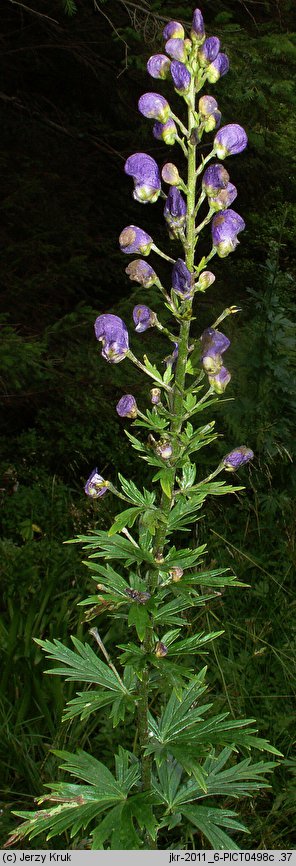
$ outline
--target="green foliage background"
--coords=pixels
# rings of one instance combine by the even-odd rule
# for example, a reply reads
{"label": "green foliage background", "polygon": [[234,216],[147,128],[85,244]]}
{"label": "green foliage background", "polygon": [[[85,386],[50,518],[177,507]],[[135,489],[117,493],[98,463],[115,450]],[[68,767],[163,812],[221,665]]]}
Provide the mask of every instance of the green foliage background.
{"label": "green foliage background", "polygon": [[[115,507],[110,497],[96,506],[86,500],[81,489],[94,465],[112,479],[118,469],[136,479],[138,470],[114,407],[123,390],[132,390],[141,406],[147,401],[147,390],[126,364],[112,370],[100,360],[93,336],[93,318],[107,310],[123,316],[130,328],[132,306],[143,299],[142,291],[130,286],[118,248],[118,233],[136,217],[129,184],[121,169],[130,152],[146,149],[162,164],[171,151],[153,139],[148,124],[138,118],[137,96],[147,89],[146,60],[158,48],[162,26],[169,17],[190,23],[188,7],[165,2],[115,4],[50,0],[31,4],[32,12],[3,0],[3,91],[1,95],[2,245],[1,346],[2,449],[1,462],[1,588],[0,643],[3,662],[0,676],[2,824],[2,845],[11,826],[10,808],[28,808],[51,774],[55,759],[48,748],[71,748],[92,742],[92,750],[110,760],[119,736],[108,725],[108,713],[101,710],[99,722],[61,726],[61,711],[72,687],[43,676],[44,663],[32,637],[67,639],[70,630],[79,638],[86,628],[76,605],[88,580],[77,550],[61,543],[78,532],[107,525]],[[205,2],[202,7],[208,31],[218,35],[231,60],[231,73],[214,89],[226,123],[234,120],[247,128],[250,144],[244,158],[230,163],[231,180],[239,187],[238,209],[248,224],[237,255],[215,263],[216,284],[200,301],[196,325],[196,336],[231,302],[243,308],[241,314],[229,323],[231,384],[217,412],[222,437],[203,457],[211,471],[220,455],[245,441],[256,453],[255,465],[241,474],[248,495],[209,504],[206,519],[195,527],[192,540],[208,544],[210,566],[230,566],[250,587],[240,593],[229,590],[197,616],[213,628],[225,628],[224,637],[209,652],[210,678],[217,708],[257,717],[260,729],[286,756],[273,779],[273,792],[258,796],[255,807],[244,806],[250,830],[249,847],[293,847],[296,805],[294,732],[295,728],[295,474],[295,288],[295,84],[296,50],[292,2]],[[147,351],[160,361],[164,347],[150,330],[132,343],[140,355]],[[162,241],[161,207],[141,212],[141,225]],[[112,642],[112,626],[104,613],[105,643]],[[148,304],[157,310],[157,297],[151,293]]]}

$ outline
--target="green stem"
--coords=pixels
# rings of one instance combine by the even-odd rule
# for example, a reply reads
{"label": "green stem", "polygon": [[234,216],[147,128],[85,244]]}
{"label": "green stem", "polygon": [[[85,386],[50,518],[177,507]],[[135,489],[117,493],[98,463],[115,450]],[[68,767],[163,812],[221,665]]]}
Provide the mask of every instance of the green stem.
{"label": "green stem", "polygon": [[[191,304],[189,311],[189,318],[181,322],[180,329],[178,356],[172,398],[172,418],[170,428],[171,435],[179,436],[184,418],[183,404],[187,358],[189,349],[188,344],[191,314]],[[188,141],[188,148],[187,213],[186,222],[186,233],[187,243],[185,253],[186,265],[189,270],[193,272],[194,262],[195,238],[195,217],[196,171],[196,146]],[[138,711],[139,715],[139,739],[141,748],[142,782],[143,790],[150,790],[151,786],[152,758],[143,754],[148,741],[149,672],[148,660],[139,689]],[[170,482],[171,492],[169,497],[163,491],[160,506],[163,517],[156,530],[154,542],[153,553],[156,560],[156,567],[150,570],[148,581],[148,589],[152,594],[158,584],[158,576],[157,559],[161,559],[166,539],[168,518],[172,505],[176,470],[172,467]],[[192,79],[191,90],[188,108],[188,133],[189,137],[195,126],[195,98],[194,79]],[[152,625],[146,631],[143,648],[147,655],[153,651],[153,634]],[[150,848],[155,846],[150,844]]]}

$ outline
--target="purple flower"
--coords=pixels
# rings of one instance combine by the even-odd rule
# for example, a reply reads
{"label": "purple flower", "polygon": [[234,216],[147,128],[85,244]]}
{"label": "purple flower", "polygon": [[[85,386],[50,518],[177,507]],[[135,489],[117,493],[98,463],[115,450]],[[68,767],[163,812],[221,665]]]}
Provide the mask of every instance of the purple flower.
{"label": "purple flower", "polygon": [[230,340],[221,332],[213,328],[208,328],[201,334],[201,355],[203,366],[207,373],[216,375],[221,370],[222,364],[222,354],[230,347]]}
{"label": "purple flower", "polygon": [[154,405],[158,405],[161,401],[161,390],[158,388],[152,388],[150,391],[151,399],[151,403]]}
{"label": "purple flower", "polygon": [[163,37],[166,41],[172,38],[179,38],[184,39],[185,34],[182,24],[176,21],[170,21],[165,27],[163,31]]}
{"label": "purple flower", "polygon": [[199,44],[203,42],[205,37],[205,30],[203,18],[201,11],[197,7],[193,14],[193,18],[191,31],[190,35],[193,42]]}
{"label": "purple flower", "polygon": [[252,450],[246,446],[240,446],[235,449],[225,456],[223,459],[224,468],[229,471],[235,471],[243,465],[253,459],[254,455]]}
{"label": "purple flower", "polygon": [[218,162],[209,166],[205,171],[202,180],[202,187],[204,192],[209,196],[216,196],[222,189],[226,189],[229,181],[229,175],[224,166],[220,165]]}
{"label": "purple flower", "polygon": [[98,472],[97,468],[92,472],[87,481],[84,488],[86,494],[92,498],[96,499],[97,498],[104,495],[108,488],[108,482],[106,482]]}
{"label": "purple flower", "polygon": [[231,379],[231,375],[229,371],[228,371],[226,367],[222,366],[219,371],[215,374],[209,374],[208,376],[209,384],[217,394],[223,394],[227,386]]}
{"label": "purple flower", "polygon": [[229,209],[214,215],[211,226],[213,245],[215,247],[219,257],[225,257],[235,249],[238,244],[237,234],[245,228],[245,223],[241,216],[231,209]]}
{"label": "purple flower", "polygon": [[133,177],[135,185],[133,196],[137,201],[145,203],[149,202],[154,203],[159,197],[161,186],[161,180],[159,170],[156,161],[151,157],[145,153],[138,152],[132,155],[127,159],[124,168],[125,173]]}
{"label": "purple flower", "polygon": [[158,93],[148,92],[141,96],[138,102],[138,108],[141,114],[148,118],[153,118],[165,124],[170,115],[170,106],[166,99]]}
{"label": "purple flower", "polygon": [[218,108],[216,100],[212,97],[205,95],[199,101],[199,113],[200,113],[204,129],[207,133],[219,127],[221,120],[221,113]]}
{"label": "purple flower", "polygon": [[183,299],[188,299],[192,298],[194,290],[194,276],[188,269],[185,263],[182,259],[178,258],[173,266],[172,273],[172,286],[174,291],[178,295]]}
{"label": "purple flower", "polygon": [[248,141],[245,130],[239,124],[228,124],[219,130],[214,140],[214,146],[216,154],[220,160],[230,155],[240,153],[246,148]]}
{"label": "purple flower", "polygon": [[172,185],[178,185],[180,181],[180,176],[177,167],[172,163],[166,163],[162,170],[162,178],[167,184]]}
{"label": "purple flower", "polygon": [[185,62],[187,58],[186,44],[183,39],[177,38],[171,38],[166,42],[165,49],[167,53],[171,57],[175,60]]}
{"label": "purple flower", "polygon": [[191,75],[189,71],[186,66],[182,63],[175,60],[171,62],[170,70],[173,81],[175,89],[181,94],[187,93],[189,90],[191,82]]}
{"label": "purple flower", "polygon": [[150,57],[147,63],[147,70],[151,77],[155,79],[165,79],[168,74],[170,66],[170,60],[166,55],[162,54],[155,54]]}
{"label": "purple flower", "polygon": [[120,233],[119,242],[121,251],[127,254],[139,253],[145,256],[149,255],[153,242],[152,237],[139,227],[133,225],[129,225]]}
{"label": "purple flower", "polygon": [[94,327],[97,340],[102,343],[102,355],[109,363],[118,363],[124,359],[129,349],[128,334],[127,328],[121,318],[115,315],[109,314],[103,314],[96,319]]}
{"label": "purple flower", "polygon": [[150,308],[145,305],[136,305],[133,310],[133,319],[136,326],[136,332],[141,333],[145,331],[149,328],[154,326],[156,322],[156,315]]}
{"label": "purple flower", "polygon": [[154,270],[148,263],[141,259],[135,260],[130,263],[125,270],[131,280],[137,282],[143,286],[149,288],[153,285],[158,284],[159,280]]}
{"label": "purple flower", "polygon": [[210,37],[205,40],[202,46],[199,50],[198,54],[199,60],[201,66],[207,66],[213,62],[218,55],[220,47],[220,40],[216,37]]}
{"label": "purple flower", "polygon": [[198,107],[200,115],[201,113],[202,118],[210,116],[218,108],[218,104],[216,99],[208,95],[203,95],[199,100]]}
{"label": "purple flower", "polygon": [[237,191],[236,187],[232,183],[228,183],[226,188],[221,190],[220,191],[217,196],[209,197],[209,206],[217,211],[224,210],[230,206],[237,196]]}
{"label": "purple flower", "polygon": [[164,208],[164,217],[168,226],[170,235],[172,237],[178,236],[178,231],[183,228],[186,220],[186,216],[187,208],[186,203],[177,187],[171,186],[169,191]]}
{"label": "purple flower", "polygon": [[165,144],[169,145],[173,145],[175,142],[177,134],[177,128],[175,123],[173,119],[169,118],[165,124],[158,121],[155,122],[153,128],[153,134],[155,138],[159,140],[163,140]]}
{"label": "purple flower", "polygon": [[133,395],[128,394],[123,396],[119,401],[116,406],[116,411],[120,417],[126,417],[134,419],[137,415],[137,406],[136,401]]}
{"label": "purple flower", "polygon": [[228,72],[229,68],[229,60],[226,54],[220,52],[215,59],[208,68],[207,73],[207,78],[210,83],[215,83]]}

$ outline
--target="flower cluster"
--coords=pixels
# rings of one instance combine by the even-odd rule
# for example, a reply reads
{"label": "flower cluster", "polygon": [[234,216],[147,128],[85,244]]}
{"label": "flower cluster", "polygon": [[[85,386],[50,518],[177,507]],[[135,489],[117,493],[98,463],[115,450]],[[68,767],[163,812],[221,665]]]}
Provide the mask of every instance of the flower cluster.
{"label": "flower cluster", "polygon": [[[221,126],[221,112],[216,99],[207,93],[198,96],[198,104],[195,108],[195,97],[207,83],[214,84],[229,71],[229,62],[217,36],[207,36],[201,11],[195,8],[189,36],[186,36],[183,25],[177,21],[169,21],[163,31],[164,47],[162,52],[152,55],[147,62],[148,75],[155,81],[170,80],[174,89],[188,107],[188,129],[174,113],[167,98],[153,89],[144,93],[138,101],[138,109],[141,115],[153,121],[152,132],[154,138],[168,146],[178,145],[189,161],[188,141],[191,146],[200,143],[204,134],[214,133],[212,148],[200,165],[194,177],[188,170],[188,182],[184,181],[176,164],[169,161],[164,164],[161,172],[155,159],[147,153],[135,152],[125,161],[124,170],[133,183],[133,198],[140,204],[154,204],[161,198],[165,199],[163,214],[170,240],[180,243],[184,250],[173,260],[158,248],[148,232],[136,225],[128,225],[122,231],[119,238],[120,249],[124,254],[136,256],[127,266],[126,273],[131,280],[147,290],[154,286],[165,295],[166,305],[177,320],[190,318],[195,293],[206,291],[215,280],[215,275],[207,269],[207,261],[215,255],[223,259],[234,251],[238,243],[238,235],[246,227],[243,218],[231,207],[238,193],[223,163],[226,158],[243,152],[247,145],[246,131],[237,122]],[[212,391],[222,395],[232,377],[223,362],[223,357],[230,344],[229,339],[214,327],[206,328],[201,336],[201,363]],[[97,340],[102,343],[102,356],[110,363],[117,364],[126,357],[150,374],[130,351],[128,332],[125,324],[117,315],[103,314],[96,319],[95,332]],[[155,313],[146,302],[136,304],[132,314],[135,330],[139,334],[153,328],[168,334],[167,330],[159,321]],[[145,260],[152,252],[171,262],[170,291],[165,291],[153,266]],[[194,253],[200,231],[210,222],[212,248],[198,266],[194,262]],[[176,377],[179,363],[184,365],[184,358],[180,356],[180,339],[169,333],[175,347],[164,359],[167,377]],[[244,445],[225,456],[223,467],[232,472],[253,457],[252,452]],[[140,412],[133,394],[126,394],[117,402],[116,411],[120,417],[135,420]],[[85,487],[86,493],[95,498],[102,495],[108,487],[95,469]],[[155,454],[165,460],[175,459],[169,435],[154,445]],[[162,390],[157,380],[150,394],[154,414],[163,410]],[[194,210],[191,191],[201,173],[201,191]],[[192,223],[200,207],[208,210],[197,229]],[[162,182],[170,187],[166,193],[162,188]]]}

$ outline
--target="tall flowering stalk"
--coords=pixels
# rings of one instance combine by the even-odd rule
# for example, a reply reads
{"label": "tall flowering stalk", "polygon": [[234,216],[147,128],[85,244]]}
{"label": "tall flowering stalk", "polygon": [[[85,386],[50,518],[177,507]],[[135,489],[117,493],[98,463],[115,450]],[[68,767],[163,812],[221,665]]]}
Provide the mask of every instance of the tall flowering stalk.
{"label": "tall flowering stalk", "polygon": [[[216,36],[206,37],[202,13],[195,9],[189,38],[180,22],[170,21],[164,29],[165,52],[149,58],[147,68],[152,80],[169,80],[184,106],[180,117],[175,115],[165,97],[153,89],[140,96],[139,112],[153,121],[152,134],[163,142],[180,147],[188,169],[182,178],[173,162],[166,162],[161,172],[155,160],[143,151],[132,154],[126,161],[125,172],[132,179],[134,200],[140,204],[165,202],[163,214],[169,236],[177,246],[175,259],[157,246],[151,236],[137,225],[124,226],[119,241],[123,254],[136,256],[125,269],[129,277],[147,290],[156,285],[174,323],[169,332],[145,300],[133,309],[133,323],[138,334],[154,328],[166,342],[165,372],[159,371],[145,355],[142,361],[132,353],[127,325],[116,315],[105,313],[97,317],[94,330],[104,359],[113,365],[128,360],[149,377],[151,407],[138,407],[134,394],[123,394],[114,409],[147,436],[140,438],[126,430],[131,445],[154,470],[155,490],[142,490],[119,474],[117,488],[95,468],[86,482],[85,493],[95,501],[111,492],[126,503],[108,532],[100,531],[79,539],[90,553],[86,565],[91,569],[98,592],[82,603],[92,605],[88,619],[106,610],[125,624],[126,642],[118,644],[116,665],[105,647],[96,626],[90,630],[96,649],[73,638],[75,652],[56,641],[37,641],[50,657],[63,664],[50,672],[93,685],[94,689],[80,692],[67,706],[65,717],[85,719],[107,706],[114,726],[126,722],[134,727],[134,750],[120,747],[115,759],[115,774],[97,759],[81,751],[77,754],[54,752],[63,759],[61,767],[80,779],[83,784],[54,783],[51,792],[40,799],[50,804],[38,813],[16,813],[26,819],[9,843],[48,830],[48,839],[67,829],[75,839],[88,830],[90,847],[119,849],[200,846],[202,837],[215,849],[238,847],[225,830],[244,831],[234,809],[224,808],[217,798],[232,800],[251,794],[266,784],[264,776],[275,764],[262,761],[253,764],[246,753],[251,747],[279,754],[268,742],[257,737],[251,720],[230,718],[225,711],[218,716],[204,700],[206,668],[199,665],[199,653],[222,632],[196,633],[190,625],[190,610],[209,602],[223,586],[240,586],[227,569],[208,570],[204,564],[205,546],[177,548],[168,544],[174,531],[188,531],[198,518],[206,497],[231,493],[242,488],[227,483],[221,472],[234,472],[254,458],[247,445],[235,446],[205,478],[200,460],[198,468],[191,456],[218,437],[213,422],[192,424],[191,420],[209,408],[225,390],[232,376],[223,361],[231,341],[217,326],[238,308],[231,305],[194,341],[189,332],[199,292],[205,292],[216,279],[207,264],[217,255],[222,258],[233,252],[246,223],[231,206],[238,194],[222,161],[244,150],[248,141],[244,129],[234,122],[221,127],[221,113],[213,96],[199,92],[228,72],[229,63]],[[167,288],[146,258],[153,252],[167,261]],[[207,254],[198,261],[197,249],[200,235],[209,226],[212,241]],[[206,151],[198,165],[196,155],[205,135]],[[214,141],[209,145],[208,135],[214,133]],[[241,746],[245,757],[238,757]]]}

